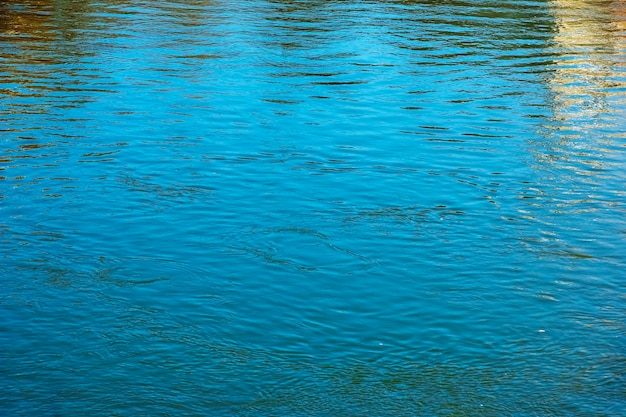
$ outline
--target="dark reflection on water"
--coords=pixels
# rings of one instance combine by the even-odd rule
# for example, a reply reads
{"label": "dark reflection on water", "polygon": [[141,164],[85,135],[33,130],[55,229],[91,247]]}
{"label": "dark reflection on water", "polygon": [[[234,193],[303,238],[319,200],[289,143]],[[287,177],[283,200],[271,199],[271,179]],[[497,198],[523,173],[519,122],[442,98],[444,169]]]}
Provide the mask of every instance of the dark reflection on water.
{"label": "dark reflection on water", "polygon": [[623,274],[626,233],[624,179],[625,119],[625,9],[620,1],[238,1],[0,1],[0,280],[1,414],[14,415],[387,415],[516,415],[615,416],[626,408]]}

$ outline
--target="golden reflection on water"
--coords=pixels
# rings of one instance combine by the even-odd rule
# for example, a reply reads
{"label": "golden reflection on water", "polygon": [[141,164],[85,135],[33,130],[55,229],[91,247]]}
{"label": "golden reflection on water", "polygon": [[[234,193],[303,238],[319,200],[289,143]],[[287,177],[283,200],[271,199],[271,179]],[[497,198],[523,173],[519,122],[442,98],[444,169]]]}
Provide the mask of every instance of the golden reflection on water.
{"label": "golden reflection on water", "polygon": [[[40,0],[16,1],[0,2],[0,57],[2,64],[0,75],[0,100],[8,100],[7,105],[0,113],[2,115],[49,114],[53,108],[64,106],[74,107],[85,99],[73,97],[67,100],[60,100],[77,91],[81,91],[81,86],[85,83],[77,72],[71,69],[71,64],[87,54],[74,39],[88,27],[89,19],[86,7],[89,2],[77,2]],[[70,82],[59,75],[71,77]],[[55,100],[51,99],[50,94],[56,94]]]}
{"label": "golden reflection on water", "polygon": [[3,35],[24,36],[32,37],[45,36],[51,29],[51,15],[50,11],[51,7],[50,1],[44,0],[32,0],[24,2],[4,2],[0,3],[0,31]]}
{"label": "golden reflection on water", "polygon": [[[56,165],[55,139],[69,139],[71,135],[64,133],[62,129],[55,129],[54,133],[43,136],[39,133],[63,120],[63,113],[70,108],[79,108],[85,103],[93,100],[92,95],[98,89],[93,86],[100,75],[89,75],[76,64],[95,54],[78,38],[84,38],[89,30],[96,22],[90,2],[86,1],[79,2],[62,0],[23,0],[19,1],[0,1],[0,134],[14,137],[20,141],[9,141],[2,151],[2,160],[8,163],[16,163],[25,159],[39,159],[42,163],[34,167]],[[0,167],[0,173],[13,166]]]}
{"label": "golden reflection on water", "polygon": [[555,95],[555,105],[556,117],[563,121],[575,121],[582,123],[582,127],[591,127],[596,117],[608,113],[618,113],[615,117],[623,117],[626,100],[624,100],[625,77],[626,23],[626,4],[620,1],[562,0],[556,0],[551,4],[556,26],[556,32],[554,40],[559,56],[548,84]]}

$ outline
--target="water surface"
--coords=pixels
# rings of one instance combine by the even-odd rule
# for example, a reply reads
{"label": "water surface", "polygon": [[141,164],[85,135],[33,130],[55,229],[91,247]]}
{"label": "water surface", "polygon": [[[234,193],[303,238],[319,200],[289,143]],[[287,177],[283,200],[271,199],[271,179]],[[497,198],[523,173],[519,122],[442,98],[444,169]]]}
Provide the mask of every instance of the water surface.
{"label": "water surface", "polygon": [[618,1],[260,1],[68,1],[24,0],[0,2],[0,383],[0,409],[5,415],[449,416],[617,416],[626,408],[624,368],[626,364],[624,271],[626,266],[626,8]]}

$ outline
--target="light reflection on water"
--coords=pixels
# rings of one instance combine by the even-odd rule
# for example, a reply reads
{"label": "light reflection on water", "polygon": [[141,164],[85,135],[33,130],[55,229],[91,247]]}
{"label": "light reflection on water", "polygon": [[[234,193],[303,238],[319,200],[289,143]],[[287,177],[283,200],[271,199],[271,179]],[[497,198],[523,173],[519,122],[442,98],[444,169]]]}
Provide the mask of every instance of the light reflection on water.
{"label": "light reflection on water", "polygon": [[0,2],[0,271],[3,414],[392,415],[617,415],[624,407],[624,298],[621,281],[626,233],[624,202],[624,8],[619,2],[277,1],[55,2],[33,0]]}

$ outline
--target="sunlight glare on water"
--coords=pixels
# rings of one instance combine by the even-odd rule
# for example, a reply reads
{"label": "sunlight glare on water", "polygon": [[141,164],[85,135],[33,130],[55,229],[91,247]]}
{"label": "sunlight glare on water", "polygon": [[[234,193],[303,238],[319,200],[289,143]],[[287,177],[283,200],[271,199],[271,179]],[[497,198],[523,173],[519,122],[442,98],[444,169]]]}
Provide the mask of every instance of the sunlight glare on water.
{"label": "sunlight glare on water", "polygon": [[624,269],[626,265],[626,9],[622,1],[456,1],[360,1],[212,0],[125,1],[6,0],[0,3],[0,300],[0,415],[448,416],[618,416],[626,407],[624,368],[626,364]]}

